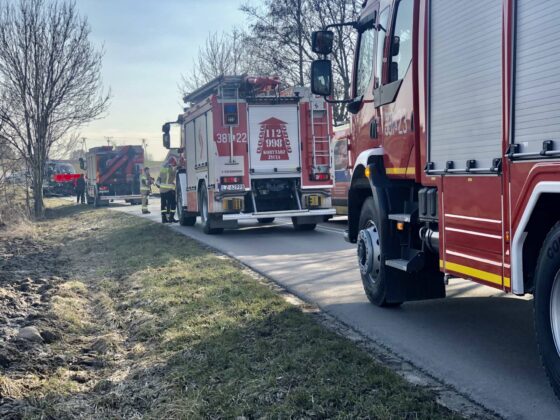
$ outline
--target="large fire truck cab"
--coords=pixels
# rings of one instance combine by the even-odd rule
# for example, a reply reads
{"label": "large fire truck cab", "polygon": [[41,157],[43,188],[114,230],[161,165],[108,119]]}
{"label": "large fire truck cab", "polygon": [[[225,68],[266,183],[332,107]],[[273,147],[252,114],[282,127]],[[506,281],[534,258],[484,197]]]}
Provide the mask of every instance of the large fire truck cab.
{"label": "large fire truck cab", "polygon": [[[356,29],[357,39],[352,98],[350,102],[353,172],[348,196],[349,216],[348,240],[357,244],[358,261],[366,294],[377,305],[396,305],[412,299],[444,297],[444,274],[461,277],[519,295],[534,294],[537,337],[543,362],[556,394],[560,393],[560,214],[556,211],[560,203],[560,76],[557,63],[560,59],[560,2],[539,0],[474,0],[466,3],[443,0],[368,0],[357,21],[348,24]],[[314,51],[324,56],[312,64],[312,91],[330,98],[333,81],[328,57],[333,43],[332,27],[313,34]]]}
{"label": "large fire truck cab", "polygon": [[224,228],[236,228],[239,220],[253,219],[266,224],[278,217],[290,217],[296,230],[311,230],[327,216],[334,214],[331,204],[331,192],[332,188],[330,143],[331,129],[331,109],[323,99],[311,94],[309,88],[293,88],[288,91],[278,92],[278,79],[266,77],[222,76],[183,98],[187,107],[175,122],[163,124],[164,146],[170,148],[170,124],[179,124],[184,165],[178,169],[176,182],[177,212],[182,225],[194,225],[199,214],[206,234],[221,233]]}

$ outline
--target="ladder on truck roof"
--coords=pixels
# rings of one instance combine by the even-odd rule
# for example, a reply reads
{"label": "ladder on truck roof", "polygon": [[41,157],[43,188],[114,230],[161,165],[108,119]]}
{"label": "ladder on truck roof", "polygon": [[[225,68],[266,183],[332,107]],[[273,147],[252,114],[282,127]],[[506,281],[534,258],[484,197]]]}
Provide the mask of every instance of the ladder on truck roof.
{"label": "ladder on truck roof", "polygon": [[[310,100],[311,131],[312,139],[312,169],[313,173],[320,172],[325,172],[329,170],[330,164],[330,150],[329,121],[328,108],[323,101],[318,101],[315,95],[311,95]],[[320,168],[324,166],[327,168]]]}

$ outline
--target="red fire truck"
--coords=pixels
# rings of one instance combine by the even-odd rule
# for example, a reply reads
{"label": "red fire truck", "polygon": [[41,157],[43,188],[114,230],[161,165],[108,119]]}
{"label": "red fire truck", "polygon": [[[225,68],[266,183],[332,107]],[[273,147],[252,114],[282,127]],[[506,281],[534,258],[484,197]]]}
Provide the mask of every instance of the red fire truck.
{"label": "red fire truck", "polygon": [[85,160],[80,157],[80,168],[87,171],[86,197],[88,204],[92,204],[96,207],[106,205],[115,200],[124,200],[132,205],[141,203],[140,178],[144,165],[144,150],[142,146],[103,146],[90,149],[87,153]]}
{"label": "red fire truck", "polygon": [[176,184],[178,216],[182,225],[193,225],[200,214],[204,232],[208,234],[221,233],[224,228],[235,228],[239,220],[254,219],[262,223],[270,223],[277,217],[291,217],[295,230],[311,230],[326,216],[334,214],[331,204],[331,159],[329,143],[331,134],[331,109],[322,98],[311,94],[309,88],[293,88],[279,92],[279,79],[267,77],[226,76],[217,78],[184,98],[187,107],[175,122],[163,124],[164,147],[170,148],[170,126],[177,123],[180,127],[184,167],[178,169]]}
{"label": "red fire truck", "polygon": [[[348,196],[349,212],[348,240],[357,244],[358,262],[366,294],[375,305],[393,306],[409,300],[444,297],[444,274],[462,277],[518,295],[533,294],[537,335],[542,360],[556,394],[560,396],[560,214],[555,212],[560,204],[560,73],[556,62],[560,59],[560,2],[533,0],[473,0],[467,3],[444,0],[370,0],[365,2],[357,22],[345,23],[356,28],[357,40],[352,98],[348,105],[351,121],[353,173]],[[334,32],[329,27],[313,34],[313,50],[325,57],[312,64],[312,92],[330,98],[333,80],[328,54],[332,51]]]}

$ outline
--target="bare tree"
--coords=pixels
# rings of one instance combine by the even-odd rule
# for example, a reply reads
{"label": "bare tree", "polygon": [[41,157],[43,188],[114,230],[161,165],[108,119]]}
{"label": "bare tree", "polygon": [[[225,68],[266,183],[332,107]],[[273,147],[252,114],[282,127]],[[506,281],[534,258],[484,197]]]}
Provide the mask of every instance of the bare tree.
{"label": "bare tree", "polygon": [[[304,85],[309,82],[310,64],[317,56],[311,52],[311,33],[329,24],[355,20],[362,0],[263,0],[256,3],[248,1],[241,8],[250,20],[249,30],[244,39],[244,46],[249,52],[251,70],[259,69],[261,73],[278,74],[287,83],[293,85]],[[333,55],[336,95],[347,99],[351,81],[352,65],[355,37],[353,30],[348,28],[337,28],[337,44]],[[335,109],[335,121],[340,122],[347,118],[345,106],[337,105]]]}
{"label": "bare tree", "polygon": [[194,61],[192,70],[188,75],[183,75],[180,85],[180,89],[182,94],[194,91],[201,86],[217,77],[224,75],[244,74],[247,70],[246,51],[241,44],[242,38],[241,30],[235,29],[230,32],[216,33],[218,32],[211,33],[206,40],[205,44],[199,48],[197,57]]}
{"label": "bare tree", "polygon": [[21,204],[16,201],[17,189],[26,184],[26,175],[24,171],[24,165],[5,138],[0,136],[0,229],[13,217],[16,211],[15,207]]}
{"label": "bare tree", "polygon": [[249,32],[244,39],[245,46],[249,49],[252,60],[252,67],[259,67],[281,75],[285,82],[289,84],[302,86],[308,81],[309,65],[313,58],[310,47],[310,38],[313,25],[313,10],[309,0],[265,0],[260,4],[246,3],[240,8],[250,20]]}
{"label": "bare tree", "polygon": [[[356,39],[356,34],[354,29],[348,26],[334,28],[335,36],[335,43],[332,56],[334,77],[335,97],[340,98],[349,99],[351,85],[351,81]],[[316,21],[319,29],[323,28],[330,24],[345,22],[350,22],[356,19],[362,2],[357,0],[341,0],[337,1],[325,0],[311,0],[313,4],[313,10],[315,11]],[[344,122],[347,118],[346,106],[334,106],[334,120],[338,123]]]}
{"label": "bare tree", "polygon": [[0,115],[2,135],[27,163],[32,175],[34,217],[41,217],[44,212],[43,194],[42,187],[46,162],[51,151],[56,144],[74,133],[77,128],[101,116],[108,106],[109,93],[102,93],[101,70],[103,52],[95,48],[89,39],[90,29],[87,19],[79,16],[75,2],[71,1],[20,0],[17,4],[7,0],[0,0]]}

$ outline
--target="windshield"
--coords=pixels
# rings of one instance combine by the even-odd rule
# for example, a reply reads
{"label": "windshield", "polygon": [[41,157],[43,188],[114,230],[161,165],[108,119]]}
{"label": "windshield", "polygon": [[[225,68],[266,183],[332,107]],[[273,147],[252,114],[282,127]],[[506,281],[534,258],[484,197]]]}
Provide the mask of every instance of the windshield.
{"label": "windshield", "polygon": [[75,168],[71,164],[67,163],[49,163],[48,166],[48,173],[51,174],[75,174],[76,172]]}

